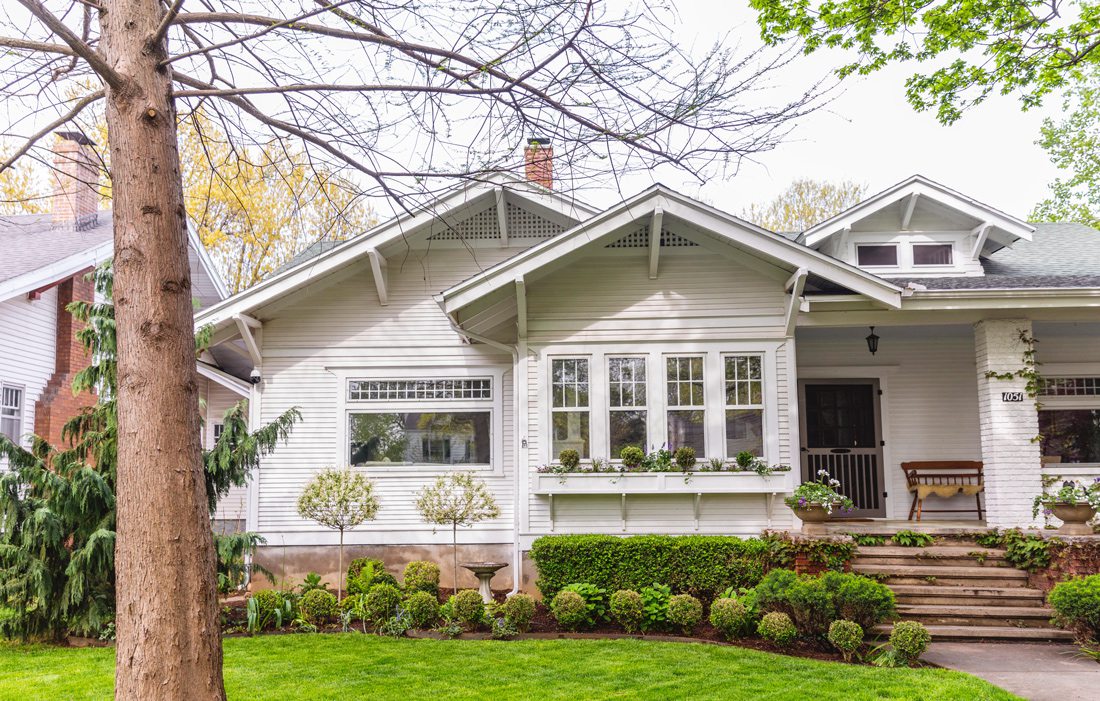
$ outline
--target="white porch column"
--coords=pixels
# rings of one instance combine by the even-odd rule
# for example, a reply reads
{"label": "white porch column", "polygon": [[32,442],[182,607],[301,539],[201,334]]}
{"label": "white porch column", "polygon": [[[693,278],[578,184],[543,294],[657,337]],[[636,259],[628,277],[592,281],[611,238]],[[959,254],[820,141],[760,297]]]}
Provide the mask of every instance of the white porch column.
{"label": "white porch column", "polygon": [[982,454],[984,463],[985,498],[987,525],[1003,527],[1032,525],[1031,501],[1041,490],[1041,465],[1039,444],[1033,440],[1039,433],[1037,412],[1033,400],[1024,393],[1023,401],[1004,401],[1003,392],[1025,392],[1025,380],[1021,378],[1003,379],[986,377],[989,372],[1001,374],[1014,373],[1023,367],[1025,346],[1021,339],[1021,332],[1031,336],[1032,326],[1029,319],[987,319],[975,324],[975,347]]}

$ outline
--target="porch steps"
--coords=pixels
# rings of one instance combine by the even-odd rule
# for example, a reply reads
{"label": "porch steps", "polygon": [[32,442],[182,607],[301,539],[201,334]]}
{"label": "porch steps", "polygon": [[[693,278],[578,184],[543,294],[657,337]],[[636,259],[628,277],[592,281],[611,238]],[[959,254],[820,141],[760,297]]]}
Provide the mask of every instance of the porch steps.
{"label": "porch steps", "polygon": [[[857,547],[851,570],[882,582],[895,591],[899,620],[913,620],[923,623],[936,640],[991,640],[1036,642],[1073,639],[1072,633],[1055,628],[1050,622],[1051,612],[1046,606],[1043,591],[1029,587],[1027,572],[1009,566],[1002,549],[982,548],[972,542],[950,541],[921,548],[900,547],[892,545]],[[875,634],[888,635],[893,625],[887,624],[874,628]]]}

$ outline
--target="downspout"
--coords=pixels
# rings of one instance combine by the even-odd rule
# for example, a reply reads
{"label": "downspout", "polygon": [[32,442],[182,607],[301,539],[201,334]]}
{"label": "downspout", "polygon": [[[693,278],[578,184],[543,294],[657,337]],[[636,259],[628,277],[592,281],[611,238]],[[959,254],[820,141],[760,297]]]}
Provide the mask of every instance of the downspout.
{"label": "downspout", "polygon": [[[514,463],[513,496],[513,551],[512,558],[513,586],[508,595],[518,593],[522,572],[522,558],[519,540],[520,522],[520,488],[519,459],[522,441],[518,419],[521,406],[520,400],[521,388],[519,367],[521,357],[525,360],[526,340],[522,341],[513,346],[480,335],[461,328],[452,315],[443,310],[451,328],[455,333],[472,341],[477,341],[510,354],[512,358],[513,394],[513,459]],[[521,343],[524,351],[521,356]]]}

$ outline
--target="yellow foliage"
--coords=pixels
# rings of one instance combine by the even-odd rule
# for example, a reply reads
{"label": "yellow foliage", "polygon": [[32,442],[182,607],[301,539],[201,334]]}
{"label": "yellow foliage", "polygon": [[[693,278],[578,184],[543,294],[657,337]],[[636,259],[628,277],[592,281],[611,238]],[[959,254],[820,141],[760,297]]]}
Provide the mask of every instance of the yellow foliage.
{"label": "yellow foliage", "polygon": [[867,189],[864,185],[850,181],[834,183],[809,179],[797,179],[780,195],[768,203],[752,205],[741,213],[742,218],[775,232],[801,232],[849,208],[862,200]]}
{"label": "yellow foliage", "polygon": [[[23,162],[18,163],[0,173],[0,215],[27,214],[47,213],[50,209],[48,194],[37,172]],[[5,162],[10,156],[10,152],[0,151],[0,163]]]}

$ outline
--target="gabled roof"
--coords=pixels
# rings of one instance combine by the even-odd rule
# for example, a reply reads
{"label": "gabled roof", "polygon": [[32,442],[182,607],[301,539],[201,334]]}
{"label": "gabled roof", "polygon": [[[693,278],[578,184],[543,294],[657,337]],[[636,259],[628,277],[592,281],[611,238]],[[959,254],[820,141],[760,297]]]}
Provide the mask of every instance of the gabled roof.
{"label": "gabled roof", "polygon": [[249,313],[378,251],[387,244],[401,242],[414,230],[421,230],[442,219],[453,217],[456,211],[473,209],[483,203],[494,201],[498,191],[506,191],[509,198],[517,198],[525,205],[571,222],[582,220],[595,214],[598,210],[588,204],[508,174],[493,174],[483,181],[463,183],[432,201],[419,212],[398,216],[360,235],[342,242],[320,243],[307,249],[309,255],[298,256],[296,265],[282,269],[260,283],[200,312],[196,317],[196,325],[213,324],[217,329],[231,322],[234,316]]}
{"label": "gabled roof", "polygon": [[[0,218],[0,300],[5,300],[48,286],[111,258],[113,254],[113,219],[111,210],[98,211],[95,225],[80,231],[54,224],[51,214],[13,215]],[[228,291],[195,229],[189,223],[188,232],[192,270],[198,269],[206,278],[195,284],[196,294],[205,300],[228,297]]]}
{"label": "gabled roof", "polygon": [[901,182],[808,229],[798,239],[808,246],[817,247],[829,238],[877,211],[904,201],[911,207],[917,203],[919,198],[927,198],[972,219],[980,225],[990,225],[989,238],[992,250],[1021,240],[1030,241],[1034,229],[1032,225],[920,175],[914,175]]}
{"label": "gabled roof", "polygon": [[659,207],[663,216],[674,218],[711,233],[720,241],[743,250],[776,266],[791,271],[801,270],[893,308],[900,307],[901,288],[855,267],[657,184],[553,238],[536,245],[452,287],[435,297],[446,313],[451,314],[474,301],[515,282],[575,251],[594,244],[607,243],[622,232],[623,228],[641,219],[651,217]]}

